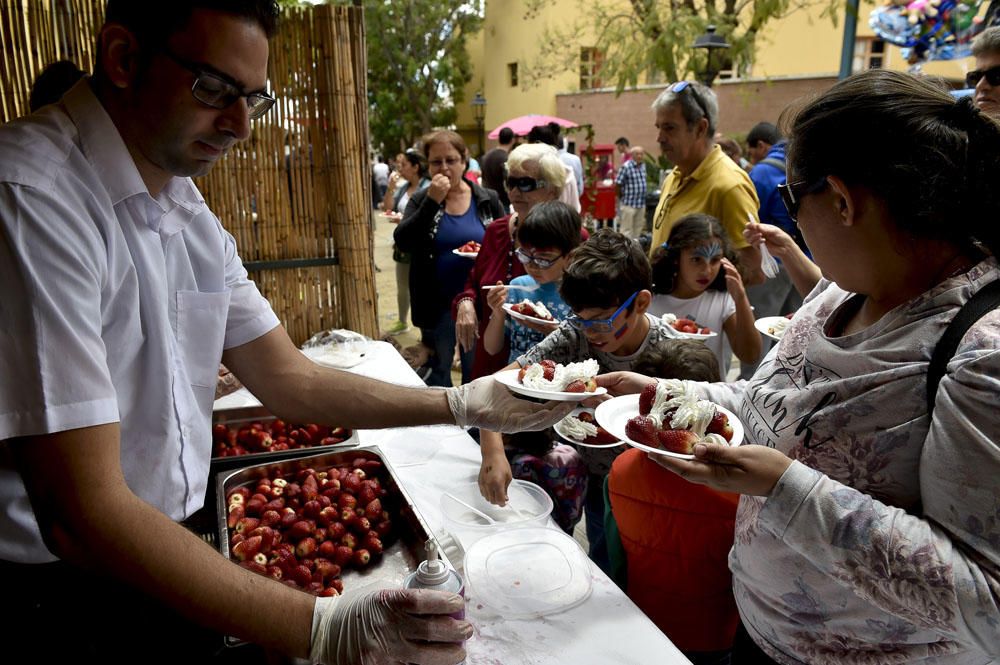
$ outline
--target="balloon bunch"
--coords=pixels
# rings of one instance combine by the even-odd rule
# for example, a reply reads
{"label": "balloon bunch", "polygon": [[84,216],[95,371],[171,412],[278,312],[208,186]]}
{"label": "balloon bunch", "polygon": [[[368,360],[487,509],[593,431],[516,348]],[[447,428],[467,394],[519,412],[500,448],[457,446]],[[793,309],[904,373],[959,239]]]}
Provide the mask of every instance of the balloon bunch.
{"label": "balloon bunch", "polygon": [[966,0],[959,2],[955,0],[888,0],[887,4],[872,11],[868,22],[876,35],[887,42],[903,47],[903,55],[911,65],[917,66],[929,60],[945,60],[963,58],[971,55],[971,41],[987,24],[978,14],[983,0]]}

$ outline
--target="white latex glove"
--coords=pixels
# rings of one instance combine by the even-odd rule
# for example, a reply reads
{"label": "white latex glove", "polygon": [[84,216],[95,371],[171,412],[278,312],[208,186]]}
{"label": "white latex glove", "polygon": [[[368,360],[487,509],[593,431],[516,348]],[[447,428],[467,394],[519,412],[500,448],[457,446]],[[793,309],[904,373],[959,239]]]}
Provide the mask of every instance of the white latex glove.
{"label": "white latex glove", "polygon": [[372,592],[350,593],[335,597],[316,599],[313,617],[310,662],[328,665],[386,665],[400,663],[412,663],[420,665],[454,665],[464,660],[465,650],[461,643],[472,635],[472,627],[468,622],[456,620],[446,615],[463,611],[464,599],[457,594],[421,589],[387,589]]}
{"label": "white latex glove", "polygon": [[460,386],[446,389],[449,407],[458,426],[472,426],[496,432],[507,433],[541,430],[554,424],[571,413],[578,403],[552,401],[542,404],[518,398],[491,376],[485,376]]}

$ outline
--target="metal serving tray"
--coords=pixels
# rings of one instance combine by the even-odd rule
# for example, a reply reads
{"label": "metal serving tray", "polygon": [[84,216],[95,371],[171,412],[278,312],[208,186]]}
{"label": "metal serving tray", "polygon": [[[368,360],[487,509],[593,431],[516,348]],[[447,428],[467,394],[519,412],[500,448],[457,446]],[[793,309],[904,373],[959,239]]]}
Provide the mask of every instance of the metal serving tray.
{"label": "metal serving tray", "polygon": [[[288,476],[306,468],[313,468],[319,471],[338,465],[350,465],[356,458],[377,459],[385,466],[385,489],[389,491],[383,501],[392,516],[396,538],[384,551],[379,562],[363,570],[345,569],[342,575],[345,590],[364,588],[399,588],[408,574],[416,569],[418,564],[426,558],[426,545],[429,540],[434,540],[441,559],[452,567],[423,518],[419,514],[406,490],[400,485],[397,474],[376,445],[343,451],[322,453],[294,459],[255,465],[226,474],[217,474],[216,495],[218,530],[218,547],[227,560],[230,556],[226,498],[230,491],[242,486],[255,486],[258,479],[277,475]],[[243,642],[231,636],[226,638],[226,645],[237,646]]]}
{"label": "metal serving tray", "polygon": [[[243,455],[211,458],[210,469],[211,474],[237,469],[261,463],[293,459],[305,456],[312,456],[326,451],[352,449],[361,444],[356,430],[350,430],[352,435],[339,444],[298,448],[274,452],[256,452]],[[231,427],[238,427],[246,423],[271,421],[277,418],[262,406],[252,406],[214,411],[212,424],[224,424]]]}

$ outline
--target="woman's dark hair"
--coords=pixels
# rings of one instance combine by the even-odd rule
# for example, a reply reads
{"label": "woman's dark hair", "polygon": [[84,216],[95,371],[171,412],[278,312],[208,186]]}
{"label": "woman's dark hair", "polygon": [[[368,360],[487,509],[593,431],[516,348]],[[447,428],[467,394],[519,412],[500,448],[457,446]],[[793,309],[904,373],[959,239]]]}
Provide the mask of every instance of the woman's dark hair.
{"label": "woman's dark hair", "polygon": [[[721,245],[723,256],[738,266],[738,259],[721,224],[715,217],[700,213],[693,213],[681,217],[673,226],[669,234],[667,252],[653,267],[653,292],[661,294],[670,294],[676,287],[682,250],[697,247],[716,239]],[[726,291],[725,271],[721,270],[708,288],[719,291]]]}
{"label": "woman's dark hair", "polygon": [[[903,73],[879,69],[860,73],[838,83],[802,108],[783,115],[781,123],[790,139],[787,157],[789,182],[821,183],[829,175],[837,176],[850,186],[862,186],[884,202],[895,227],[906,234],[953,243],[969,249],[976,240],[1000,257],[1000,125],[977,108],[970,96],[956,101],[948,92],[931,82]],[[844,145],[848,139],[853,148]]]}
{"label": "woman's dark hair", "polygon": [[29,97],[29,109],[33,112],[44,106],[58,102],[70,88],[74,86],[86,74],[70,60],[60,60],[47,65],[33,82]]}
{"label": "woman's dark hair", "polygon": [[[560,286],[560,296],[575,313],[587,309],[607,309],[620,306],[636,291],[649,290],[652,284],[651,268],[645,253],[638,242],[610,229],[604,228],[592,235],[589,240],[576,248],[572,253]],[[631,313],[635,302],[626,310]]]}
{"label": "woman's dark hair", "polygon": [[403,154],[403,157],[413,166],[417,168],[418,173],[418,177],[422,179],[428,177],[428,169],[427,162],[423,155],[416,150],[411,148],[406,150]]}
{"label": "woman's dark hair", "polygon": [[554,248],[566,255],[580,244],[581,228],[581,218],[577,212],[560,201],[545,201],[534,206],[524,219],[517,224],[516,239],[521,244],[540,249],[545,248]]}

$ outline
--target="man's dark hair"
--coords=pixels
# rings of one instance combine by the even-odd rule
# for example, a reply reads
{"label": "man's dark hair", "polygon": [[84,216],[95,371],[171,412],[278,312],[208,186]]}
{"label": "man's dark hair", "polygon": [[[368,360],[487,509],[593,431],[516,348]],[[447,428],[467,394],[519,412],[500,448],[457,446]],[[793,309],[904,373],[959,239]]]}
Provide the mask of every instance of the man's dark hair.
{"label": "man's dark hair", "polygon": [[566,255],[580,244],[581,228],[581,218],[577,212],[560,201],[547,201],[535,205],[523,220],[519,222],[516,231],[516,236],[519,243],[539,249],[554,248]]}
{"label": "man's dark hair", "polygon": [[[560,295],[575,313],[587,309],[607,309],[620,306],[636,291],[652,289],[652,271],[647,257],[638,242],[610,229],[601,229],[572,253],[560,287]],[[632,312],[634,302],[627,311]]]}
{"label": "man's dark hair", "polygon": [[39,73],[32,85],[29,98],[29,107],[32,112],[44,106],[58,102],[71,87],[84,77],[85,73],[69,60],[60,60],[50,64]]}
{"label": "man's dark hair", "polygon": [[514,138],[514,132],[508,127],[502,127],[499,133],[498,139],[500,144],[504,145],[508,144],[512,142]]}
{"label": "man's dark hair", "polygon": [[632,371],[648,376],[658,378],[718,382],[722,380],[719,364],[714,352],[705,343],[692,339],[669,339],[661,341],[643,352],[632,367]]}
{"label": "man's dark hair", "polygon": [[531,143],[543,143],[554,147],[558,147],[556,137],[549,126],[545,125],[537,125],[530,130],[528,136],[528,141]]}
{"label": "man's dark hair", "polygon": [[615,140],[615,145],[623,145],[627,147],[631,146],[630,145],[629,141],[626,137],[622,136]]}
{"label": "man's dark hair", "polygon": [[780,132],[774,124],[767,122],[759,122],[749,132],[746,139],[748,147],[755,148],[759,142],[762,141],[770,145],[776,145],[782,138]]}
{"label": "man's dark hair", "polygon": [[171,36],[184,28],[195,10],[211,10],[236,15],[256,22],[270,39],[277,31],[280,14],[280,8],[275,0],[168,0],[107,0],[105,22],[121,24],[130,30],[147,50],[161,48]]}

